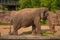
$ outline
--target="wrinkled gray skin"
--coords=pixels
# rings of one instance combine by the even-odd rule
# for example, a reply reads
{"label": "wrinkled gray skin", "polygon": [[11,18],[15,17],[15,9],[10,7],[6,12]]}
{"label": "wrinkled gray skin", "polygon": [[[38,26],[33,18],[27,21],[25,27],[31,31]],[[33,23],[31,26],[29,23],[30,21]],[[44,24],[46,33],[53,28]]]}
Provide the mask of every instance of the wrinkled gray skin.
{"label": "wrinkled gray skin", "polygon": [[[47,16],[47,9],[43,7],[41,8],[26,8],[18,11],[17,13],[18,14],[14,16],[12,21],[13,27],[13,32],[10,34],[17,35],[18,34],[18,30],[23,27],[25,28],[31,26],[32,26],[32,34],[35,34],[36,31],[38,35],[41,31],[41,27],[40,20],[42,19],[46,20]],[[37,28],[37,32],[36,30]]]}

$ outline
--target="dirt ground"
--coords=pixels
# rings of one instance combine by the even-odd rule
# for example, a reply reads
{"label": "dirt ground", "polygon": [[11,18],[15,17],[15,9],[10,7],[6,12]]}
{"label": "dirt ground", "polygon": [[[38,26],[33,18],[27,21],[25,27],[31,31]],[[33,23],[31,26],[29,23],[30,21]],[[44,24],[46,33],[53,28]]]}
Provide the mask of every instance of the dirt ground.
{"label": "dirt ground", "polygon": [[[9,35],[10,28],[10,25],[0,25],[0,33],[2,36],[7,35]],[[18,30],[18,34],[23,35],[28,35],[26,34],[30,35],[32,30],[32,29],[31,25],[30,27],[24,28],[22,28]],[[58,26],[55,27],[57,32],[55,34],[56,36],[60,36],[60,27]],[[46,26],[41,26],[41,29],[45,31],[46,29],[46,31],[50,31],[48,30],[49,28],[49,27],[45,25]],[[11,25],[12,29],[10,30],[13,30],[13,25],[12,27]]]}

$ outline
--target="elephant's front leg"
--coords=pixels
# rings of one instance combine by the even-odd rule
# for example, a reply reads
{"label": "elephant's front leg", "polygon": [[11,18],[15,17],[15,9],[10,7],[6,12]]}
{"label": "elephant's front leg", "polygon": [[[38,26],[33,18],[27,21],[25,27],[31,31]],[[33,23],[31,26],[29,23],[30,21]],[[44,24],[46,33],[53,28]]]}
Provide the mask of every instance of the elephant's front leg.
{"label": "elephant's front leg", "polygon": [[17,29],[13,29],[13,31],[8,34],[12,35],[18,35],[18,30]]}
{"label": "elephant's front leg", "polygon": [[37,33],[38,34],[40,34],[41,30],[40,18],[41,17],[36,17],[34,21],[35,27],[36,25]]}
{"label": "elephant's front leg", "polygon": [[17,25],[13,25],[13,30],[11,34],[14,35],[18,35],[18,33],[19,25],[15,24]]}
{"label": "elephant's front leg", "polygon": [[53,23],[49,20],[46,21],[48,25],[51,32],[54,33],[55,33],[55,24],[51,24]]}
{"label": "elephant's front leg", "polygon": [[32,25],[32,35],[35,35],[36,33],[36,27],[33,23]]}
{"label": "elephant's front leg", "polygon": [[50,30],[54,35],[55,31],[55,25],[54,24],[49,26]]}
{"label": "elephant's front leg", "polygon": [[18,30],[19,29],[15,28],[13,30],[13,35],[18,35]]}
{"label": "elephant's front leg", "polygon": [[10,35],[18,35],[18,29],[14,29],[14,27],[12,32],[10,32]]}

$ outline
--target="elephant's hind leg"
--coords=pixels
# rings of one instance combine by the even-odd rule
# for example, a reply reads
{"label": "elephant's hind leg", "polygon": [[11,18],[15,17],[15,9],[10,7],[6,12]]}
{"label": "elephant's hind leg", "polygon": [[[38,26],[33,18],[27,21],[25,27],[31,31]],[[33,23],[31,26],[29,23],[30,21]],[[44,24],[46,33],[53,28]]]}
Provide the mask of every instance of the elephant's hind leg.
{"label": "elephant's hind leg", "polygon": [[18,35],[18,30],[20,29],[20,25],[14,25],[13,28],[12,35]]}
{"label": "elephant's hind leg", "polygon": [[40,17],[36,17],[34,20],[34,25],[36,26],[36,30],[37,34],[40,34],[41,32],[41,26],[40,21]]}

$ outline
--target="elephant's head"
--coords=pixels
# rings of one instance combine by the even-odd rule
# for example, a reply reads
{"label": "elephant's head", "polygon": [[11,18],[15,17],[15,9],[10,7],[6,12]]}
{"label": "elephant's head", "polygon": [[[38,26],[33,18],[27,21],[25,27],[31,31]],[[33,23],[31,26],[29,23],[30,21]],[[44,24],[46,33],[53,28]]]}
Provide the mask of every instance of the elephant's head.
{"label": "elephant's head", "polygon": [[42,13],[40,13],[41,19],[46,20],[48,15],[48,9],[44,7],[42,8],[40,8],[40,12]]}

